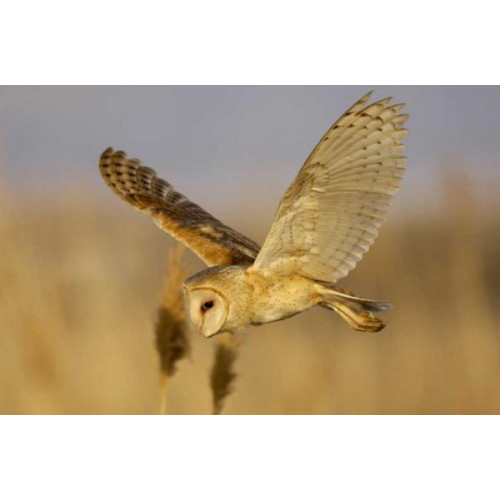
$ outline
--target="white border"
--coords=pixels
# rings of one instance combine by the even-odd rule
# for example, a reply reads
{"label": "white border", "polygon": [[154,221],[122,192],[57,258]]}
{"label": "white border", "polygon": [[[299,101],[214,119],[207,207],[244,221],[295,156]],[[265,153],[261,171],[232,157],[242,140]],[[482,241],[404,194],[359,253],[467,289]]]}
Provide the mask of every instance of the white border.
{"label": "white border", "polygon": [[0,32],[2,51],[2,84],[340,84],[455,84],[498,83],[498,59],[497,18],[494,2],[477,0],[473,3],[428,1],[412,2],[359,0],[351,2],[339,2],[312,0],[306,2],[256,0],[250,3],[225,0],[163,2],[147,0],[140,2],[97,1],[71,2],[48,0],[44,2],[27,1],[11,2],[2,6],[2,28]]}
{"label": "white border", "polygon": [[219,499],[292,498],[378,498],[389,499],[498,498],[498,419],[494,417],[395,417],[331,416],[304,417],[178,417],[1,417],[2,454],[0,494],[7,499],[43,498],[60,499],[133,498],[215,498]]}

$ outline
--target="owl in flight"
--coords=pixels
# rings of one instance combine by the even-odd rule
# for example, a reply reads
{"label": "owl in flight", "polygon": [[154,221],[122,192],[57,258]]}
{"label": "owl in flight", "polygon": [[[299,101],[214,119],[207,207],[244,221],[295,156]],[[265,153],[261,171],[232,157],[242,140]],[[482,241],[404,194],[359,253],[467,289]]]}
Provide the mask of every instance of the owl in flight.
{"label": "owl in flight", "polygon": [[398,190],[407,160],[403,155],[407,130],[402,127],[408,116],[400,113],[404,104],[390,105],[390,97],[368,105],[370,93],[356,102],[327,132],[311,153],[279,204],[273,223],[262,247],[218,220],[174,189],[172,185],[158,177],[154,170],[142,165],[138,159],[129,159],[124,152],[107,149],[100,158],[100,171],[106,183],[119,197],[151,217],[157,225],[193,251],[209,267],[187,279],[183,286],[188,314],[196,330],[206,338],[224,332],[234,333],[249,325],[259,325],[284,319],[318,305],[334,310],[355,330],[372,332],[381,330],[385,325],[374,313],[390,309],[390,303],[360,298],[333,285],[348,274],[374,242],[394,194]]}

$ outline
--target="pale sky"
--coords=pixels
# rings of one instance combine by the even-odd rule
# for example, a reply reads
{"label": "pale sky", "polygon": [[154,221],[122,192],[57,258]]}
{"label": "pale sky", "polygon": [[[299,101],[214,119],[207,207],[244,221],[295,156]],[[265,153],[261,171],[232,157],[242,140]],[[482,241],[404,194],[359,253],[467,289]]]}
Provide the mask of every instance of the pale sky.
{"label": "pale sky", "polygon": [[393,96],[395,102],[405,102],[410,116],[407,155],[410,159],[402,206],[417,193],[433,192],[435,173],[444,166],[465,168],[483,187],[499,181],[500,137],[497,118],[500,114],[500,87],[317,86],[263,87],[81,87],[0,87],[0,176],[4,175],[15,186],[44,190],[79,180],[83,186],[105,193],[96,165],[100,154],[108,146],[124,150],[158,171],[161,176],[199,203],[211,199],[211,205],[234,201],[243,188],[253,193],[250,197],[278,199],[292,180],[313,147],[327,129],[350,105],[367,91],[374,88],[374,99]]}

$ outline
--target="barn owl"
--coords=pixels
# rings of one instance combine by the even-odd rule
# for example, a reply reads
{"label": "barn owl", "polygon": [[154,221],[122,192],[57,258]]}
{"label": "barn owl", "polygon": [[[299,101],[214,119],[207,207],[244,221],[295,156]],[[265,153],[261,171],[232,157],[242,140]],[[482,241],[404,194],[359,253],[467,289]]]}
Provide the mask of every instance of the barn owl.
{"label": "barn owl", "polygon": [[202,259],[208,268],[188,278],[183,285],[188,315],[195,329],[205,338],[224,332],[234,333],[250,325],[259,325],[284,319],[318,305],[336,311],[354,330],[376,332],[386,326],[374,313],[389,309],[392,304],[360,298],[333,285],[348,274],[374,242],[394,194],[398,190],[407,160],[403,155],[407,130],[402,127],[408,116],[401,113],[403,104],[390,105],[390,97],[368,105],[371,92],[354,104],[326,133],[311,153],[279,204],[272,226],[261,248],[258,244],[222,223],[174,189],[171,184],[159,178],[154,170],[142,165],[138,159],[128,159],[125,153],[108,148],[100,158],[100,171],[106,183],[119,197],[151,217],[159,227],[184,244]]}

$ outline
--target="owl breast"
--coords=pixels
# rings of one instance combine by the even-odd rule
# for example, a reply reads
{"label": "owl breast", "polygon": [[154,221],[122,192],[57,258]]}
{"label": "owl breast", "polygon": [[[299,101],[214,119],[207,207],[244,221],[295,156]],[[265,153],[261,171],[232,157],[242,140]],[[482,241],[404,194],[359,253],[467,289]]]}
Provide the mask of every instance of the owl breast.
{"label": "owl breast", "polygon": [[314,288],[314,281],[298,275],[289,276],[275,275],[275,273],[263,273],[250,267],[246,273],[248,282],[252,290],[252,299],[253,304],[250,321],[252,325],[257,325],[282,320],[315,306],[319,301],[319,297]]}

